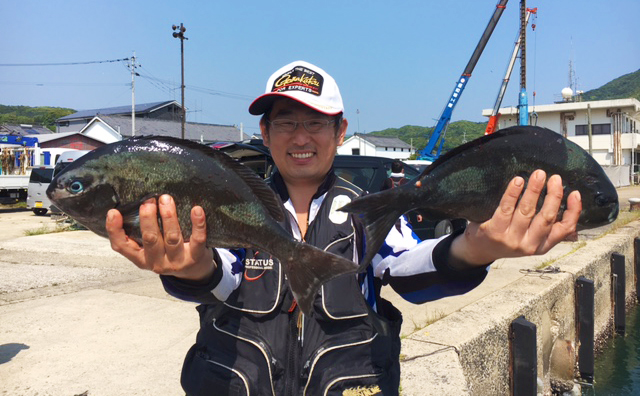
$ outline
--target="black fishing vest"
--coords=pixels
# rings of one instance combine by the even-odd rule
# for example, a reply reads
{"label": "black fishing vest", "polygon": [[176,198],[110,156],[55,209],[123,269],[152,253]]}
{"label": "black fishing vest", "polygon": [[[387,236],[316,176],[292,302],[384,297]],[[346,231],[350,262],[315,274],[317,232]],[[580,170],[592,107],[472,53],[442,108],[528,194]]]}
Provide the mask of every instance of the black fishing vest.
{"label": "black fishing vest", "polygon": [[[182,372],[182,386],[188,395],[268,395],[272,396],[307,395],[396,395],[399,387],[400,313],[390,304],[377,295],[377,313],[371,310],[363,296],[357,274],[347,274],[326,282],[316,296],[312,315],[302,315],[293,298],[278,260],[263,252],[247,250],[243,282],[225,302],[198,306],[202,324],[196,342],[187,355]],[[351,216],[337,209],[361,193],[360,189],[330,172],[330,185],[317,215],[309,227],[305,237],[306,242],[352,260],[361,236],[357,231]]]}

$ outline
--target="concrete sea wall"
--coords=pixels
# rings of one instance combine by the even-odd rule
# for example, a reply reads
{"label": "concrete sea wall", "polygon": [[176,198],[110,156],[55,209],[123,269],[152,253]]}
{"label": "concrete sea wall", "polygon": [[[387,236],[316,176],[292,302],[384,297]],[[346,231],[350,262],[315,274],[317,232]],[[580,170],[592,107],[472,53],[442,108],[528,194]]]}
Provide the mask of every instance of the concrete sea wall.
{"label": "concrete sea wall", "polygon": [[538,394],[551,394],[551,384],[572,385],[575,369],[577,344],[576,323],[576,279],[582,276],[594,282],[595,328],[596,346],[599,340],[611,335],[612,313],[612,293],[611,254],[615,252],[625,256],[625,292],[628,301],[635,295],[633,239],[640,236],[640,222],[634,221],[586,243],[578,249],[550,263],[559,271],[545,273],[533,272],[486,296],[403,338],[401,395],[405,396],[420,395],[510,395],[510,359],[509,336],[511,322],[522,315],[536,326]]}

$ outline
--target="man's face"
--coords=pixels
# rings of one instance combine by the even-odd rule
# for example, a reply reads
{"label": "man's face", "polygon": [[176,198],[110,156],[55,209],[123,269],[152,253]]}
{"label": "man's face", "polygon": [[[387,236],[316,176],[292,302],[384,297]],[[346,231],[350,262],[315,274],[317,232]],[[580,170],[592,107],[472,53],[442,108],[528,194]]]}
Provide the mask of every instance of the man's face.
{"label": "man's face", "polygon": [[[274,161],[286,183],[306,183],[321,183],[332,165],[337,148],[343,143],[347,127],[347,122],[344,118],[336,134],[336,125],[332,122],[315,132],[308,132],[302,122],[311,120],[323,122],[333,120],[334,117],[323,114],[288,98],[278,98],[273,104],[270,114],[271,124],[267,133],[266,125],[260,124],[264,144],[269,147]],[[277,123],[282,120],[294,121],[298,123],[294,131],[285,131],[277,127]]]}

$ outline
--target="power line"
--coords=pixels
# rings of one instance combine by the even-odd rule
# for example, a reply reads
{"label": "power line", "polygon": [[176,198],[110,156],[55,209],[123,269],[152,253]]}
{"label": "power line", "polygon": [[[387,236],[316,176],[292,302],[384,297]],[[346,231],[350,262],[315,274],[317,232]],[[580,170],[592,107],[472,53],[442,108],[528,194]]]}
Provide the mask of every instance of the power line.
{"label": "power line", "polygon": [[129,61],[131,58],[122,58],[124,59],[109,60],[99,61],[77,62],[55,63],[35,63],[29,64],[25,63],[21,64],[0,64],[0,66],[16,66],[20,67],[27,66],[55,66],[78,65],[92,64],[101,63],[109,63],[125,61]]}
{"label": "power line", "polygon": [[[215,96],[220,96],[234,99],[247,100],[254,100],[253,96],[245,95],[222,91],[190,85],[185,85],[185,88],[195,91]],[[148,76],[141,74],[140,77],[146,79],[150,81],[155,81],[162,84],[172,90],[181,88],[174,83],[170,81],[161,79],[154,77]]]}
{"label": "power line", "polygon": [[4,81],[0,81],[0,85],[23,85],[46,86],[130,86],[130,83],[78,83],[72,82],[74,83],[68,82],[26,82]]}

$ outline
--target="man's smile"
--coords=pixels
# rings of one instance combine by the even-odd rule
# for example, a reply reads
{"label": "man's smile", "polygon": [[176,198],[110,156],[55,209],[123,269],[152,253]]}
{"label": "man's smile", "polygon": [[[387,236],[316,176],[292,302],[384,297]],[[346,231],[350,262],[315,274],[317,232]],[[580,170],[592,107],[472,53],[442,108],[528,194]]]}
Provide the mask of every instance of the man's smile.
{"label": "man's smile", "polygon": [[306,159],[311,157],[315,154],[312,152],[306,152],[302,153],[290,153],[291,156],[295,159]]}

